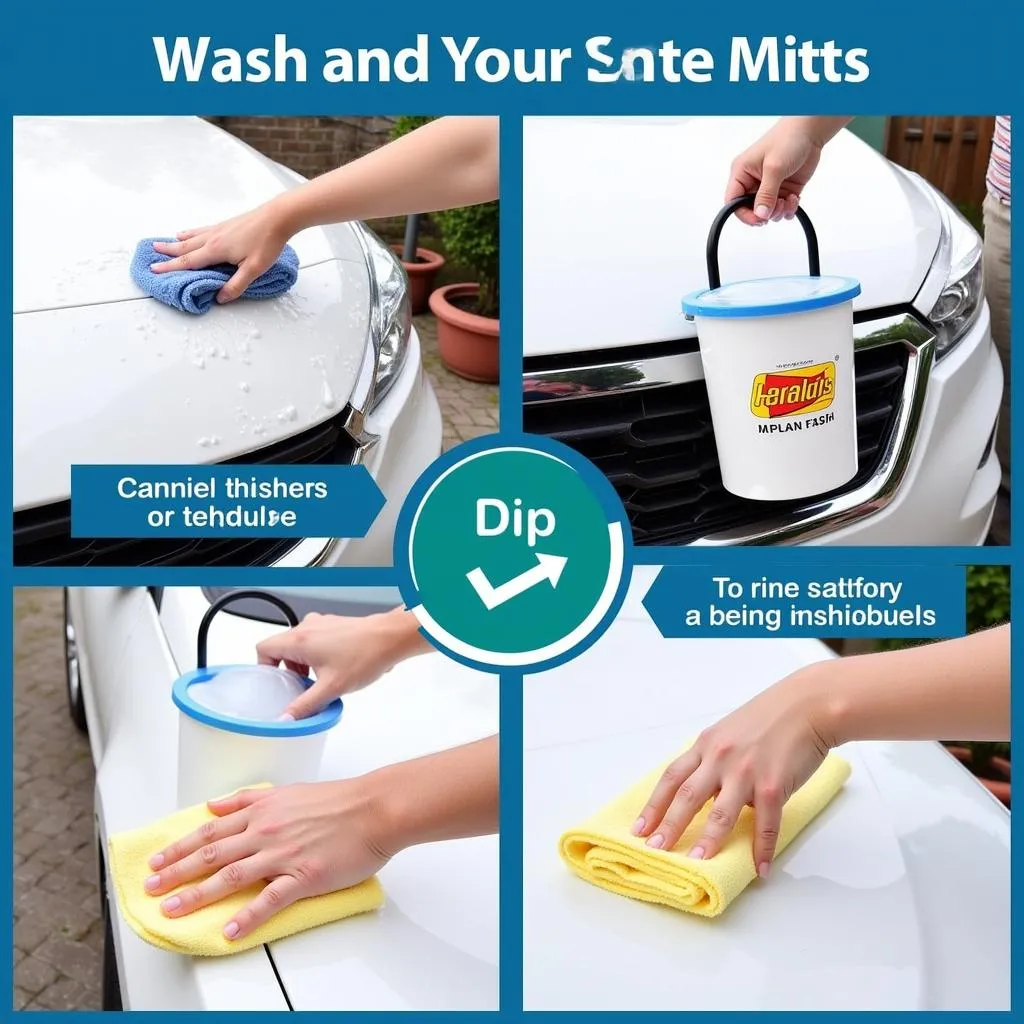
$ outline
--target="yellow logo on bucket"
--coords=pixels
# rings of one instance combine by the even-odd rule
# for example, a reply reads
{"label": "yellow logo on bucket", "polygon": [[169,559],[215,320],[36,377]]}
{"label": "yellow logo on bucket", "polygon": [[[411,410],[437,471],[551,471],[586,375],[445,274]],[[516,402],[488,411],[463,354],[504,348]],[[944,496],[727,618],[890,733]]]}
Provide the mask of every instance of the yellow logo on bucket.
{"label": "yellow logo on bucket", "polygon": [[750,403],[751,413],[760,418],[772,418],[817,412],[828,408],[833,401],[835,390],[835,363],[830,362],[797,369],[758,374],[754,379]]}

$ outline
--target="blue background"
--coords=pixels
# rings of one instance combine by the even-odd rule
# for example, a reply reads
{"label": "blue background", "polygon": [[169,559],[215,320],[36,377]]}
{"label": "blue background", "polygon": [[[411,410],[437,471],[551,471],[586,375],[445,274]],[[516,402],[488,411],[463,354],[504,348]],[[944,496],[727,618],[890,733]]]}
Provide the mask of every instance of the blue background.
{"label": "blue background", "polygon": [[[283,5],[256,2],[201,5],[36,2],[9,7],[5,22],[0,94],[7,114],[327,114],[502,113],[502,291],[517,296],[521,285],[519,114],[566,114],[781,114],[785,113],[932,114],[1012,113],[1019,102],[1019,31],[1012,29],[1014,4],[970,5],[950,1],[838,4],[797,0],[774,5],[761,2],[632,4],[616,3],[483,5],[478,2]],[[243,48],[266,44],[275,31],[312,53],[327,46],[405,46],[419,31],[438,36],[480,34],[483,46],[572,46],[577,55],[565,84],[516,85],[453,84],[436,61],[430,85],[328,85],[314,75],[307,84],[223,85],[160,82],[151,41],[152,35],[213,35],[215,44]],[[518,673],[502,673],[501,1004],[506,1018],[521,1006],[521,705]],[[869,49],[870,78],[859,84],[737,84],[727,82],[722,63],[731,37],[787,34]],[[587,37],[603,33],[626,45],[649,45],[670,37],[684,47],[703,46],[716,53],[717,72],[712,84],[587,84],[581,48]],[[736,573],[783,562],[848,569],[863,560],[888,565],[896,576],[902,562],[928,568],[976,562],[1017,562],[1016,549],[878,549],[862,552],[818,549],[809,550],[717,549],[714,567]],[[0,530],[0,568],[14,584],[86,585],[266,584],[263,570],[174,570],[10,570],[11,535]],[[502,312],[502,427],[515,432],[521,424],[518,389],[521,317],[516,302],[507,302]],[[394,583],[394,570],[287,571],[274,580],[294,585]],[[707,549],[639,549],[639,560],[696,566],[709,560]],[[10,189],[10,130],[3,134],[0,174]],[[12,622],[10,589],[0,587],[0,613]],[[4,825],[12,819],[11,789],[3,786]],[[5,451],[11,448],[11,413],[2,418]],[[11,762],[12,726],[8,719],[2,748]],[[6,238],[11,236],[10,205],[1,210]],[[0,475],[5,500],[10,501],[10,472]],[[1020,416],[1014,416],[1015,449],[1021,450]],[[3,633],[3,654],[11,665],[10,633]],[[0,284],[10,309],[11,277]],[[9,882],[4,887],[3,911],[10,909]],[[1,970],[10,992],[9,957]],[[1014,514],[1014,535],[1021,536],[1020,515]],[[10,319],[3,325],[10,353]],[[588,936],[566,936],[565,941],[588,941]],[[2,364],[10,389],[9,359]]]}

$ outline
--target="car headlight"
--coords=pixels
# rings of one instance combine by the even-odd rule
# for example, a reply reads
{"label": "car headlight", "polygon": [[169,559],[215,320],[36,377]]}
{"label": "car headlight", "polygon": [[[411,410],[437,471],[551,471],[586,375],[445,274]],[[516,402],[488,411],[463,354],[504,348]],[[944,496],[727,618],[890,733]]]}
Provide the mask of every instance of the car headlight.
{"label": "car headlight", "polygon": [[937,204],[942,218],[942,231],[936,262],[947,269],[944,283],[937,299],[927,317],[936,332],[936,359],[940,359],[951,351],[963,338],[974,324],[981,310],[984,297],[984,282],[981,238],[955,207],[939,192],[932,190],[942,201]]}
{"label": "car headlight", "polygon": [[365,226],[360,225],[359,232],[366,257],[370,279],[371,303],[370,341],[376,353],[376,373],[368,410],[375,408],[387,394],[402,370],[407,354],[412,322],[407,275],[401,263],[387,246]]}

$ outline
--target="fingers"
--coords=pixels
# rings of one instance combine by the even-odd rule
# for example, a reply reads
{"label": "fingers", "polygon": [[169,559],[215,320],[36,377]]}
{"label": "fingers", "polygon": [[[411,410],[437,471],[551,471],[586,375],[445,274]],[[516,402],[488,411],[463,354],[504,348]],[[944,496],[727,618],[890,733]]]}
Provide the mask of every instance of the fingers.
{"label": "fingers", "polygon": [[194,237],[187,240],[175,242],[153,242],[154,251],[174,258],[152,263],[150,269],[156,274],[182,270],[197,269],[216,261],[204,258],[202,250],[206,247],[203,238]]}
{"label": "fingers", "polygon": [[210,226],[203,226],[203,227],[188,229],[177,233],[176,237],[182,241],[187,240],[201,234],[204,234],[210,230]]}
{"label": "fingers", "polygon": [[715,793],[717,789],[717,782],[712,771],[703,764],[679,786],[668,808],[647,840],[647,846],[656,849],[672,850],[695,816]]}
{"label": "fingers", "polygon": [[[756,184],[757,178],[752,176],[741,157],[734,161],[724,199],[726,206],[735,199],[750,192]],[[753,210],[742,207],[735,212],[735,216],[745,224],[752,226],[758,226],[763,223],[755,214]]]}
{"label": "fingers", "polygon": [[297,720],[309,717],[320,712],[334,699],[335,694],[326,679],[318,679],[313,685],[288,706],[285,713]]}
{"label": "fingers", "polygon": [[303,652],[303,643],[301,635],[294,628],[275,635],[257,644],[256,650],[259,664],[277,666],[283,661],[289,660],[297,664],[302,664]]}
{"label": "fingers", "polygon": [[161,910],[167,917],[176,918],[185,916],[203,907],[219,901],[239,891],[250,887],[261,881],[270,870],[269,859],[266,855],[258,854],[228,863],[213,875],[196,885],[184,888],[161,902]]}
{"label": "fingers", "polygon": [[696,859],[709,859],[717,854],[734,828],[739,817],[747,802],[747,794],[741,786],[735,784],[724,787],[710,808],[701,835],[689,852],[690,857]]}
{"label": "fingers", "polygon": [[754,203],[754,212],[757,218],[763,222],[771,219],[775,213],[779,199],[779,195],[786,173],[783,166],[770,157],[766,157],[761,168],[761,178]]}
{"label": "fingers", "polygon": [[[210,811],[224,820],[231,815],[246,809],[254,803],[266,797],[273,790],[264,788],[265,789],[245,789],[225,797],[208,801],[207,805]],[[243,816],[242,820],[244,829],[247,820]]]}
{"label": "fingers", "polygon": [[[149,859],[149,867],[155,871],[161,871],[179,862],[202,848],[241,833],[246,828],[246,820],[244,816],[231,817],[231,812],[225,812],[225,816],[205,822],[193,832],[155,854]],[[241,810],[241,806],[232,807],[232,811]]]}
{"label": "fingers", "polygon": [[641,811],[632,829],[632,833],[637,836],[648,836],[660,823],[681,785],[685,783],[700,764],[700,755],[692,748],[673,762],[664,771],[647,803]]}
{"label": "fingers", "polygon": [[232,918],[223,929],[224,936],[230,940],[234,940],[245,937],[277,913],[293,903],[303,896],[301,883],[292,876],[284,875],[276,878],[265,887],[260,894],[246,907]]}
{"label": "fingers", "polygon": [[[186,883],[209,876],[215,871],[242,860],[253,852],[253,839],[243,831],[226,839],[213,841],[202,846],[196,851],[169,865],[163,870],[149,877],[144,884],[146,891],[153,895],[159,895],[177,888]],[[223,822],[214,822],[210,824],[220,824]]]}
{"label": "fingers", "polygon": [[781,787],[771,784],[766,784],[759,787],[755,794],[754,811],[755,816],[753,854],[758,874],[762,879],[767,877],[773,860],[779,836],[782,812],[785,800]]}
{"label": "fingers", "polygon": [[248,287],[259,275],[265,267],[261,268],[252,262],[247,260],[240,265],[233,276],[222,287],[217,295],[217,302],[222,303],[227,303],[240,297]]}

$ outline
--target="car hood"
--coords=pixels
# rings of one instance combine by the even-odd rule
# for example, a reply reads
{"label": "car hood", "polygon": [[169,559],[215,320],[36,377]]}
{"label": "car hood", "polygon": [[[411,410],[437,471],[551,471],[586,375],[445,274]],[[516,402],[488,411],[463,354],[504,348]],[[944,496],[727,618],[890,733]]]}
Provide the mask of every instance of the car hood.
{"label": "car hood", "polygon": [[[814,1009],[1009,1008],[1009,814],[937,744],[857,743],[838,750],[852,764],[852,776],[828,808],[780,856],[767,883],[754,885],[713,922],[627,900],[580,882],[556,856],[559,836],[686,745],[690,738],[754,694],[803,665],[831,657],[817,640],[664,640],[639,605],[654,570],[638,570],[624,612],[589,652],[555,671],[524,681],[524,950],[525,1009]],[[959,888],[964,864],[971,864],[969,893]],[[593,950],[601,949],[601,970],[593,971]],[[587,935],[587,942],[566,941],[569,935]]]}
{"label": "car hood", "polygon": [[[773,119],[712,117],[675,118],[526,118],[523,131],[523,202],[524,354],[528,357],[598,350],[695,336],[695,326],[681,315],[681,299],[689,292],[707,286],[705,247],[708,228],[719,209],[732,160],[773,123]],[[911,302],[922,284],[940,241],[941,221],[933,202],[908,176],[846,130],[824,148],[820,167],[805,190],[803,204],[818,233],[823,273],[855,277],[863,286],[854,308],[870,309]],[[806,272],[807,261],[804,237],[795,221],[753,230],[736,221],[727,224],[719,246],[722,281]]]}
{"label": "car hood", "polygon": [[[13,139],[14,246],[13,301],[14,313],[140,298],[143,294],[129,277],[128,266],[137,242],[144,237],[173,236],[183,229],[219,222],[250,209],[293,187],[300,178],[204,119],[188,117],[122,118],[118,117],[46,118],[14,118]],[[303,267],[336,258],[363,263],[358,239],[349,224],[301,232],[292,242]]]}
{"label": "car hood", "polygon": [[368,273],[353,226],[303,232],[293,241],[302,264],[297,283],[286,295],[268,302],[237,301],[197,317],[178,312],[142,294],[128,276],[129,255],[140,236],[172,234],[181,227],[222,219],[286,189],[290,174],[202,120],[191,118],[111,119],[17,119],[15,123],[14,501],[21,509],[67,498],[72,463],[207,463],[236,458],[296,434],[339,412],[351,395],[367,346],[371,296]]}

